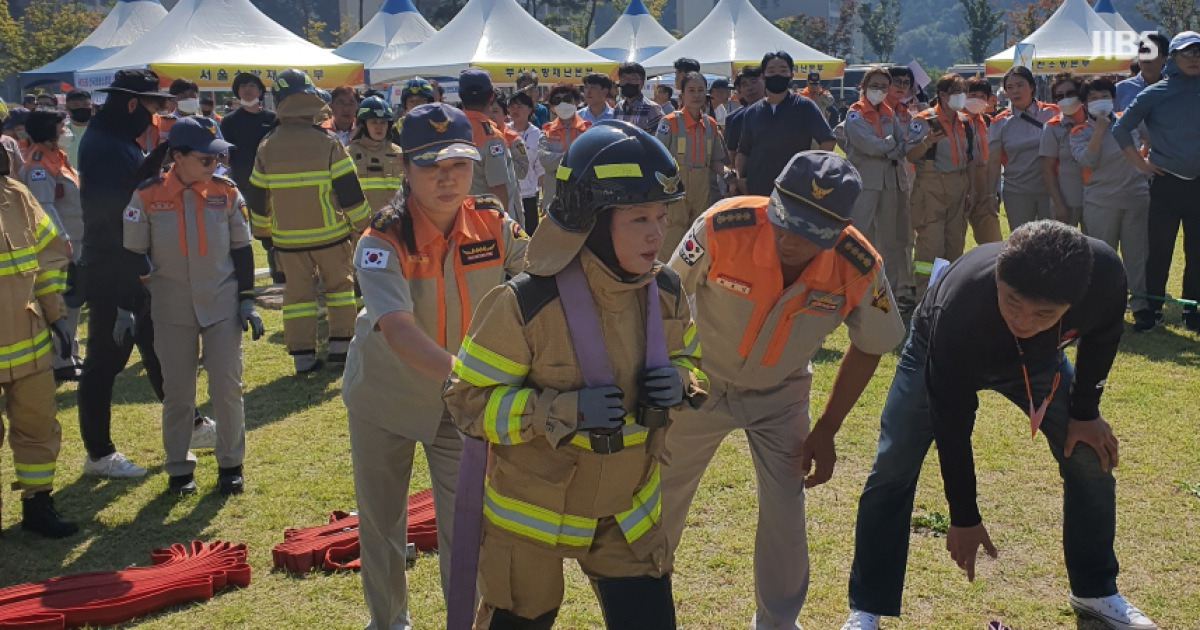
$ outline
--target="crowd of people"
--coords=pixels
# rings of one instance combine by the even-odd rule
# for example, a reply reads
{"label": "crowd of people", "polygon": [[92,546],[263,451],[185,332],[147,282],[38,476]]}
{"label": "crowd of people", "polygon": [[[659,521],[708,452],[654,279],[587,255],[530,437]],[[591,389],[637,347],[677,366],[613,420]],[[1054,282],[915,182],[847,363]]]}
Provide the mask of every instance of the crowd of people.
{"label": "crowd of people", "polygon": [[[400,86],[398,103],[344,85],[326,93],[299,69],[279,72],[270,87],[251,73],[233,79],[236,109],[221,116],[193,82],[178,78],[164,91],[151,70],[120,70],[97,111],[81,89],[10,112],[4,124],[0,270],[10,325],[0,335],[0,370],[25,529],[57,539],[77,532],[50,499],[60,441],[54,381],[77,380],[84,474],[123,479],[147,474],[113,444],[110,427],[114,381],[136,345],[161,408],[168,493],[196,494],[194,449],[214,449],[221,495],[243,491],[242,333],[265,334],[256,305],[253,239],[266,251],[272,283],[281,284],[284,344],[298,376],[334,364],[343,376],[359,521],[364,593],[373,628],[409,627],[405,547],[406,503],[417,443],[426,451],[434,492],[444,597],[473,606],[475,628],[550,628],[563,600],[562,560],[575,558],[592,583],[609,628],[674,628],[673,559],[698,482],[726,434],[742,429],[749,439],[760,501],[754,554],[757,628],[794,628],[809,586],[803,493],[834,475],[836,434],[887,352],[904,345],[882,416],[878,453],[860,499],[846,630],[878,629],[880,616],[899,615],[915,483],[929,446],[936,442],[951,515],[946,549],[971,580],[978,550],[996,555],[977,504],[971,438],[979,390],[997,390],[1023,409],[1050,443],[1064,481],[1064,548],[1073,608],[1116,629],[1157,627],[1117,590],[1115,485],[1118,445],[1098,406],[1129,309],[1138,332],[1160,323],[1177,230],[1184,228],[1183,324],[1200,331],[1200,149],[1200,33],[1147,37],[1133,78],[1055,75],[1048,84],[1053,103],[1036,99],[1034,74],[1016,66],[1001,79],[1005,110],[987,79],[949,74],[921,87],[908,67],[872,67],[843,114],[815,74],[796,91],[793,59],[782,50],[711,84],[692,58],[676,61],[674,81],[645,98],[646,70],[635,62],[546,90],[527,72],[507,94],[481,69],[458,76],[458,107],[447,104],[441,86],[417,77]],[[826,337],[844,322],[850,339],[821,415],[809,419],[812,359]],[[478,593],[453,593],[452,569],[478,565]],[[207,373],[212,420],[195,409],[200,359]],[[83,307],[89,332],[84,350],[75,341]],[[459,501],[475,482],[483,486],[480,504]],[[325,307],[329,338],[318,340],[319,302]],[[1074,366],[1062,352],[1072,343],[1079,347]],[[968,225],[979,246],[964,253]],[[1001,240],[1001,202],[1011,235]]]}

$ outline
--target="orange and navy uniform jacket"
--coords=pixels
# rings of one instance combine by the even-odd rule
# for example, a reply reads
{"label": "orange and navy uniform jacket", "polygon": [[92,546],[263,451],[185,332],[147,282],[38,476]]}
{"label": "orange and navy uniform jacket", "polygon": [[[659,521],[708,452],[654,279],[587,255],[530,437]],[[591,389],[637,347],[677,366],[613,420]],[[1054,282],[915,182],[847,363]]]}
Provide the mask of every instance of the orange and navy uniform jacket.
{"label": "orange and navy uniform jacket", "polygon": [[882,261],[867,239],[851,225],[842,229],[835,245],[812,258],[795,282],[785,287],[772,225],[768,218],[769,197],[741,196],[719,202],[698,218],[667,264],[680,275],[684,293],[694,298],[694,311],[705,370],[711,383],[710,397],[729,396],[732,408],[753,418],[779,413],[780,406],[806,401],[811,380],[811,360],[826,337],[843,322],[848,326],[850,342],[862,352],[879,355],[890,351],[902,341],[905,331],[882,268]]}
{"label": "orange and navy uniform jacket", "polygon": [[[500,201],[490,194],[465,198],[449,236],[445,238],[421,210],[410,207],[403,215],[390,205],[375,215],[360,239],[353,260],[364,305],[357,318],[355,334],[348,356],[342,392],[348,407],[356,407],[352,416],[380,422],[383,428],[412,439],[433,442],[443,407],[441,397],[442,383],[410,367],[397,356],[377,327],[379,320],[390,312],[410,312],[420,330],[449,353],[457,353],[476,307],[488,292],[524,268],[524,254],[528,239],[520,226],[505,215]],[[401,226],[411,221],[414,249],[402,237]],[[378,413],[403,408],[412,413]]]}

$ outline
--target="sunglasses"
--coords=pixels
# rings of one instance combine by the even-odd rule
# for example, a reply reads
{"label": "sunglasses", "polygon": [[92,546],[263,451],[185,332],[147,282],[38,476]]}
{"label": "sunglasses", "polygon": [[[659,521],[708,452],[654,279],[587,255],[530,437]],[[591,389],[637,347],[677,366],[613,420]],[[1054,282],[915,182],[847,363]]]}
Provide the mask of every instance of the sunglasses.
{"label": "sunglasses", "polygon": [[1068,91],[1060,92],[1054,94],[1055,100],[1060,100],[1079,96],[1079,92],[1075,90]]}
{"label": "sunglasses", "polygon": [[557,105],[565,101],[574,105],[574,101],[570,99],[566,99],[559,97],[554,97],[550,99],[549,104],[552,106]]}
{"label": "sunglasses", "polygon": [[200,157],[196,156],[196,160],[200,163],[200,165],[206,168],[212,166],[225,156],[222,153],[221,155]]}

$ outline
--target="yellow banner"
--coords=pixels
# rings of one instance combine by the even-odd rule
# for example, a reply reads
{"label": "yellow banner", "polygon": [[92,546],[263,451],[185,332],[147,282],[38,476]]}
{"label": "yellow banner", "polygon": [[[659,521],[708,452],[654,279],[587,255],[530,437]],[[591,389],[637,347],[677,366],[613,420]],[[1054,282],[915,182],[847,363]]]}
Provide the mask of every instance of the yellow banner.
{"label": "yellow banner", "polygon": [[[834,59],[825,61],[815,61],[795,60],[793,69],[794,77],[802,78],[812,71],[820,74],[822,80],[842,78],[845,70],[845,60]],[[761,64],[761,59],[751,61],[741,61],[733,62],[731,76],[736,76],[742,67]]]}
{"label": "yellow banner", "polygon": [[599,73],[614,77],[619,63],[614,62],[598,62],[594,64],[528,64],[480,63],[472,65],[488,72],[493,82],[499,84],[508,84],[515,83],[517,76],[524,72],[534,72],[539,78],[539,83],[566,83],[581,84],[585,76],[592,73]]}
{"label": "yellow banner", "polygon": [[[1030,69],[1035,74],[1056,74],[1062,72],[1071,71],[1077,74],[1119,74],[1128,72],[1130,59],[1110,58],[1066,57],[1056,57],[1054,58],[1035,58]],[[985,65],[986,75],[991,76],[1001,76],[1013,66],[1013,60],[994,60],[988,59]]]}
{"label": "yellow banner", "polygon": [[[246,72],[260,77],[269,88],[272,84],[276,74],[292,67],[259,67],[248,64],[239,66],[210,64],[151,64],[151,69],[157,73],[163,86],[168,86],[175,78],[183,78],[196,82],[201,89],[210,88],[229,90],[234,77],[239,73]],[[362,85],[364,80],[362,63],[352,63],[310,67],[297,67],[309,75],[316,86],[327,89],[343,86]]]}

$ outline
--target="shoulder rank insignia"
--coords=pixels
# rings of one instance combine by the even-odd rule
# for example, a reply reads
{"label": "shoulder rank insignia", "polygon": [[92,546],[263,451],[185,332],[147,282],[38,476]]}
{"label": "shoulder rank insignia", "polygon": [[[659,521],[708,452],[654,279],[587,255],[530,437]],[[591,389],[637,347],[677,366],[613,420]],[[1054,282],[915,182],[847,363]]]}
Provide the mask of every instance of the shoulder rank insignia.
{"label": "shoulder rank insignia", "polygon": [[374,214],[371,220],[370,225],[371,229],[381,232],[386,232],[392,224],[400,219],[399,212],[389,204]]}
{"label": "shoulder rank insignia", "polygon": [[143,190],[148,188],[164,180],[161,175],[157,175],[159,176],[152,177],[145,180],[138,185],[138,190]]}
{"label": "shoulder rank insignia", "polygon": [[504,214],[504,207],[503,203],[497,196],[490,194],[475,195],[474,206],[476,210],[493,210]]}
{"label": "shoulder rank insignia", "polygon": [[236,182],[229,178],[221,175],[214,175],[213,180],[230,186],[236,188]]}
{"label": "shoulder rank insignia", "polygon": [[754,208],[735,208],[716,213],[712,219],[713,230],[717,231],[730,228],[754,226],[757,222]]}
{"label": "shoulder rank insignia", "polygon": [[865,246],[852,236],[844,236],[837,244],[835,248],[839,254],[849,261],[852,266],[861,273],[865,275],[869,273],[875,266],[875,257]]}

